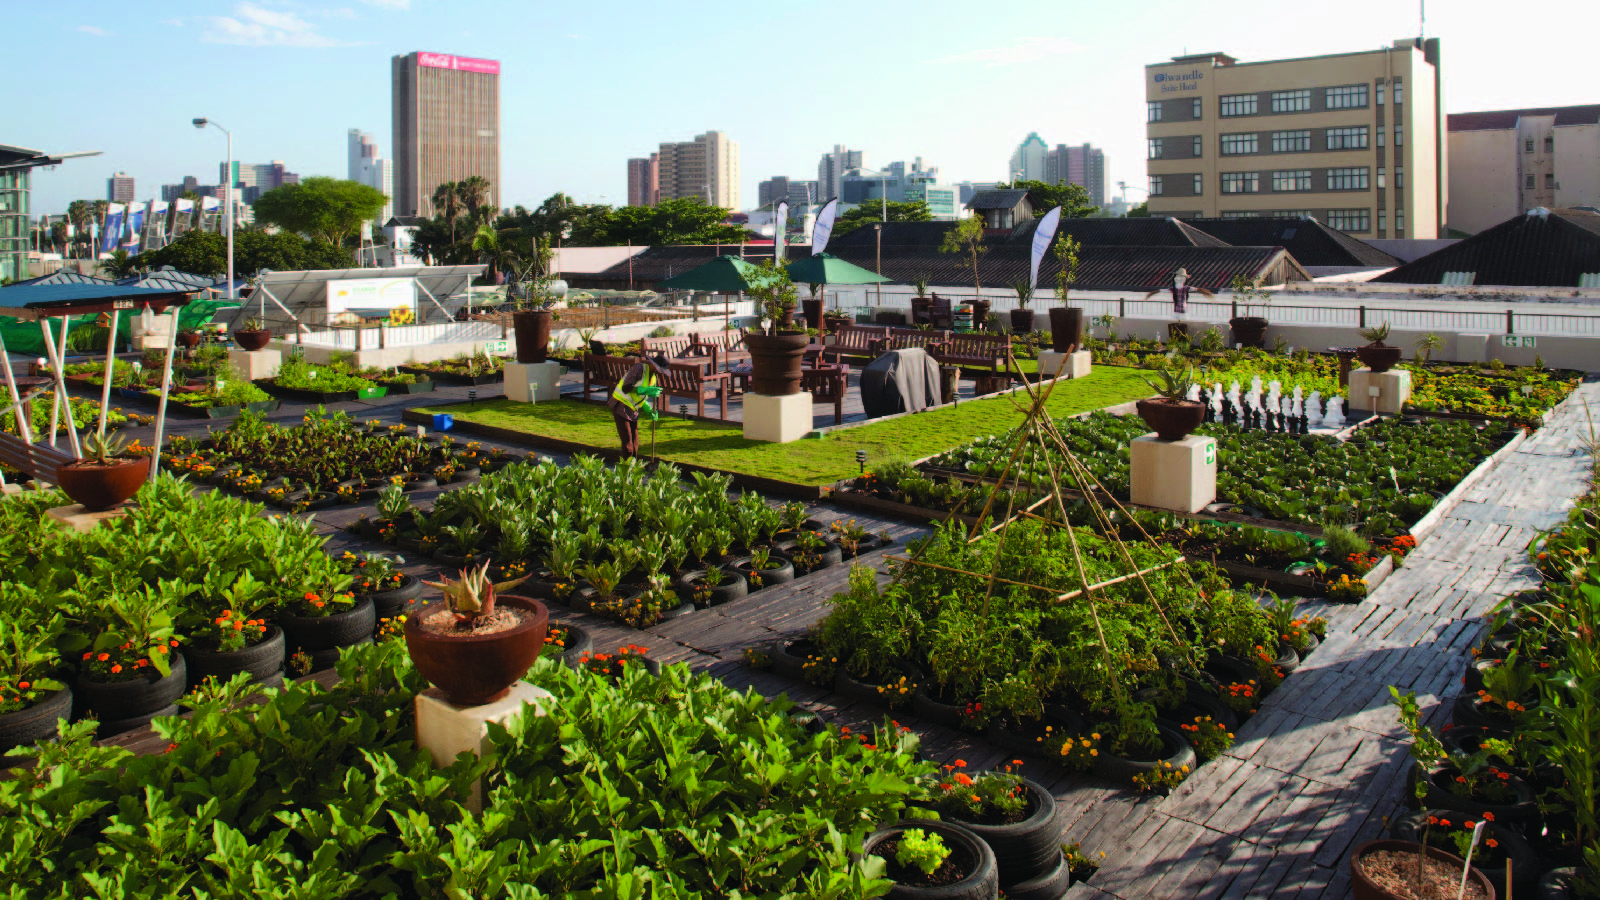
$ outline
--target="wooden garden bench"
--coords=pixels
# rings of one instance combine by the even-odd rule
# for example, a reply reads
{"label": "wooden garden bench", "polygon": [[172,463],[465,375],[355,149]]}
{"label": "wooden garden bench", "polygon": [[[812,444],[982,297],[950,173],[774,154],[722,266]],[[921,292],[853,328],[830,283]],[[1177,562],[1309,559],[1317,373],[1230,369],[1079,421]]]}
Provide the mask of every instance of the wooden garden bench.
{"label": "wooden garden bench", "polygon": [[750,361],[750,354],[743,344],[747,332],[744,328],[736,331],[725,331],[713,333],[695,333],[690,336],[694,340],[690,346],[697,350],[715,350],[714,356],[719,360],[723,370]]}
{"label": "wooden garden bench", "polygon": [[664,354],[670,359],[688,354],[695,341],[691,335],[674,335],[666,337],[644,337],[640,338],[641,351],[647,356],[653,356],[658,353]]}
{"label": "wooden garden bench", "polygon": [[59,468],[63,465],[73,462],[76,458],[46,445],[26,443],[22,438],[6,433],[0,433],[0,460],[14,468],[25,472],[36,480],[54,485],[59,483]]}
{"label": "wooden garden bench", "polygon": [[936,357],[939,350],[950,338],[950,332],[939,330],[911,328],[890,328],[881,350],[922,349]]}
{"label": "wooden garden bench", "polygon": [[639,361],[634,358],[584,354],[582,364],[584,380],[582,398],[588,401],[591,390],[600,389],[608,393],[625,379],[629,370]]}
{"label": "wooden garden bench", "polygon": [[975,333],[957,333],[950,336],[947,342],[931,355],[942,365],[950,365],[967,368],[986,368],[992,373],[998,373],[1005,360],[1010,344],[1010,336]]}
{"label": "wooden garden bench", "polygon": [[883,345],[889,334],[890,326],[877,326],[848,324],[841,326],[834,334],[834,343],[827,345],[822,352],[823,360],[831,362],[838,362],[845,358],[869,362],[876,359],[883,352]]}
{"label": "wooden garden bench", "polygon": [[705,417],[705,401],[709,398],[714,398],[718,401],[719,420],[726,420],[729,383],[730,376],[726,373],[707,373],[698,363],[670,363],[660,383],[663,389],[661,400],[663,410],[667,412],[667,400],[672,397],[691,398],[696,402],[696,416]]}
{"label": "wooden garden bench", "polygon": [[801,390],[811,392],[814,404],[832,402],[834,406],[835,424],[841,424],[843,419],[843,405],[848,389],[848,377],[849,367],[844,365],[802,369]]}

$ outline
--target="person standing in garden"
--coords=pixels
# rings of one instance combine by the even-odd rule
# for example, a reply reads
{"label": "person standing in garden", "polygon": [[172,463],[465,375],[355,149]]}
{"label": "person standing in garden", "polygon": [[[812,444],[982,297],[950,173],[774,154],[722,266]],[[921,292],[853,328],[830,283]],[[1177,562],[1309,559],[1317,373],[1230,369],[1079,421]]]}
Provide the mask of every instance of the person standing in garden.
{"label": "person standing in garden", "polygon": [[607,402],[617,428],[623,457],[637,457],[639,447],[638,424],[641,409],[653,419],[659,418],[653,401],[663,393],[660,384],[668,362],[664,354],[657,354],[655,358],[643,357],[630,369],[624,378],[613,390]]}

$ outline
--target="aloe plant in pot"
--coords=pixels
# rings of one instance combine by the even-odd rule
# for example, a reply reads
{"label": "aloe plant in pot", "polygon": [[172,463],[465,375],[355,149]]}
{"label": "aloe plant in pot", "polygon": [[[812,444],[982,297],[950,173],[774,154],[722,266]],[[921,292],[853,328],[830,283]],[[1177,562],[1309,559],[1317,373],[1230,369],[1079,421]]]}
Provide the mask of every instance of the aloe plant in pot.
{"label": "aloe plant in pot", "polygon": [[1370,343],[1357,348],[1356,355],[1361,362],[1375,373],[1386,372],[1400,362],[1403,348],[1386,345],[1385,340],[1389,336],[1391,327],[1387,322],[1377,327],[1361,329],[1361,336]]}
{"label": "aloe plant in pot", "polygon": [[1200,402],[1186,399],[1195,382],[1193,368],[1186,363],[1179,368],[1158,369],[1159,382],[1145,380],[1157,394],[1158,398],[1139,400],[1136,405],[1137,413],[1161,440],[1180,440],[1194,431],[1203,422],[1204,408]]}
{"label": "aloe plant in pot", "polygon": [[265,348],[271,339],[271,332],[260,318],[248,318],[244,323],[243,327],[234,331],[232,335],[235,343],[244,351],[253,351]]}
{"label": "aloe plant in pot", "polygon": [[60,466],[58,470],[59,487],[72,499],[90,511],[110,510],[132,497],[147,480],[149,472],[149,461],[142,457],[125,458],[130,446],[126,438],[115,435],[96,434],[85,438],[83,458]]}
{"label": "aloe plant in pot", "polygon": [[445,693],[448,702],[463,706],[481,705],[500,698],[531,667],[543,648],[548,624],[548,609],[535,599],[499,594],[523,583],[526,577],[496,584],[488,578],[488,564],[460,571],[460,581],[423,582],[441,590],[445,600],[428,605],[405,622],[404,633],[408,652],[420,675]]}
{"label": "aloe plant in pot", "polygon": [[796,303],[797,292],[787,272],[770,260],[764,260],[751,279],[752,284],[747,292],[756,302],[764,324],[763,331],[746,334],[745,344],[751,355],[751,392],[767,396],[782,396],[800,393],[801,362],[810,337],[802,330],[788,330],[786,326]]}

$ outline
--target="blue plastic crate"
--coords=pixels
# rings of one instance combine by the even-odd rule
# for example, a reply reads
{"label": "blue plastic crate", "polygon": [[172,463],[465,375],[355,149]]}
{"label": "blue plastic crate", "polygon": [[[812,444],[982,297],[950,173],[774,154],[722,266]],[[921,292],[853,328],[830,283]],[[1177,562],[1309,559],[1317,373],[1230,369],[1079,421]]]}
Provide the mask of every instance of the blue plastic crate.
{"label": "blue plastic crate", "polygon": [[434,431],[447,432],[453,430],[454,421],[453,416],[449,414],[436,414],[432,416],[433,422],[432,428]]}

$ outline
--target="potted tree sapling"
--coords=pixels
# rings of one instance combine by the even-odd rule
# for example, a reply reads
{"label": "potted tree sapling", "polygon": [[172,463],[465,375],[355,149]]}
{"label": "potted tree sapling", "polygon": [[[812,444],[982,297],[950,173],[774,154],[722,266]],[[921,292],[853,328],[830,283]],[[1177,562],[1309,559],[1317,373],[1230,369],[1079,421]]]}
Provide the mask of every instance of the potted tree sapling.
{"label": "potted tree sapling", "polygon": [[60,466],[58,470],[59,487],[72,499],[90,511],[110,510],[134,496],[148,478],[150,462],[142,456],[127,457],[131,447],[126,438],[116,435],[94,434],[85,438],[83,458]]}
{"label": "potted tree sapling", "polygon": [[1159,383],[1145,379],[1159,397],[1137,401],[1136,407],[1138,414],[1160,439],[1170,441],[1180,440],[1194,431],[1203,422],[1204,406],[1197,401],[1188,400],[1188,395],[1195,382],[1192,366],[1184,362],[1180,367],[1158,369]]}
{"label": "potted tree sapling", "polygon": [[1018,307],[1010,311],[1010,322],[1012,333],[1016,335],[1026,335],[1033,332],[1034,312],[1026,307],[1031,301],[1033,293],[1033,287],[1027,280],[1019,280],[1010,284],[1017,297]]}
{"label": "potted tree sapling", "polygon": [[559,316],[554,310],[556,299],[548,294],[551,277],[547,269],[553,253],[544,241],[536,238],[535,253],[536,258],[530,268],[536,266],[541,274],[534,278],[529,299],[520,303],[511,316],[515,337],[517,363],[525,364],[546,363],[553,323]]}
{"label": "potted tree sapling", "polygon": [[1061,237],[1053,251],[1060,265],[1057,277],[1057,295],[1063,304],[1049,309],[1049,321],[1051,330],[1052,350],[1058,353],[1071,353],[1083,346],[1083,309],[1070,305],[1070,290],[1078,276],[1080,243],[1069,235]]}
{"label": "potted tree sapling", "polygon": [[428,605],[405,622],[404,632],[408,653],[421,676],[445,693],[447,701],[460,706],[481,705],[500,698],[528,671],[543,649],[548,623],[548,610],[539,600],[500,594],[525,582],[527,577],[497,584],[488,579],[488,563],[480,567],[460,570],[461,581],[424,582],[441,590],[445,600]]}
{"label": "potted tree sapling", "polygon": [[915,291],[915,297],[911,300],[912,310],[912,325],[928,323],[930,319],[930,312],[932,300],[928,296],[929,278],[925,275],[920,275],[913,279],[912,284]]}
{"label": "potted tree sapling", "polygon": [[763,260],[747,293],[755,300],[762,317],[762,330],[746,335],[745,345],[751,355],[751,392],[769,396],[781,396],[800,393],[801,362],[810,337],[802,330],[783,329],[783,325],[792,314],[796,302],[797,292],[786,271],[771,260]]}
{"label": "potted tree sapling", "polygon": [[234,331],[232,335],[235,343],[243,350],[248,351],[262,350],[271,341],[271,332],[260,318],[247,318],[242,328]]}
{"label": "potted tree sapling", "polygon": [[1391,327],[1388,322],[1376,327],[1361,329],[1361,335],[1368,343],[1356,349],[1357,358],[1375,373],[1386,372],[1399,363],[1402,355],[1402,348],[1388,345],[1384,342],[1389,335]]}
{"label": "potted tree sapling", "polygon": [[1242,275],[1235,275],[1230,286],[1236,304],[1243,300],[1245,315],[1232,317],[1229,322],[1235,342],[1249,348],[1261,348],[1265,346],[1265,333],[1270,321],[1264,316],[1250,315],[1252,307],[1261,306],[1264,310],[1270,306],[1271,295],[1260,288],[1260,278],[1249,279]]}

